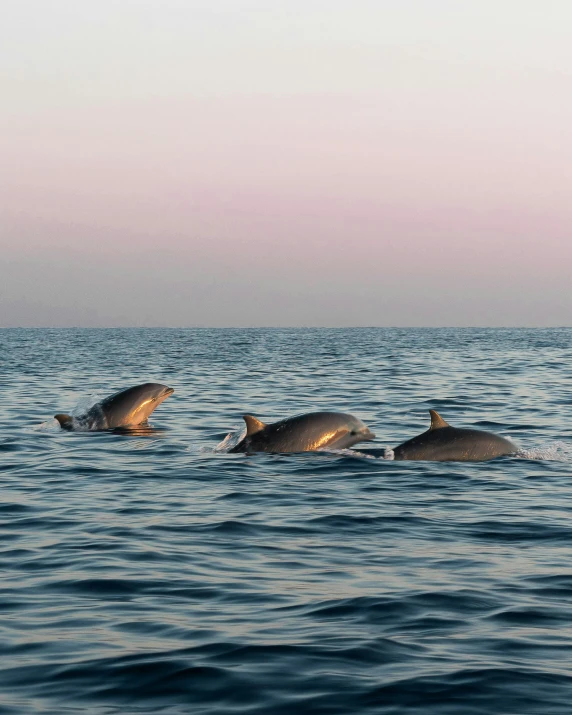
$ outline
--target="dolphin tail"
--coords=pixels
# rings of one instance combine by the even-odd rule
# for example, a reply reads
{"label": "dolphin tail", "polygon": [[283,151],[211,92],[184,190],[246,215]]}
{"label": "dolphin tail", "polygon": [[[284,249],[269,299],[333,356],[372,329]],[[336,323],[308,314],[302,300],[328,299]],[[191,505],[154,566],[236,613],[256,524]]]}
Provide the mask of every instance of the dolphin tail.
{"label": "dolphin tail", "polygon": [[66,414],[56,414],[54,417],[59,423],[62,429],[66,429],[70,430],[72,427],[73,419],[70,415]]}

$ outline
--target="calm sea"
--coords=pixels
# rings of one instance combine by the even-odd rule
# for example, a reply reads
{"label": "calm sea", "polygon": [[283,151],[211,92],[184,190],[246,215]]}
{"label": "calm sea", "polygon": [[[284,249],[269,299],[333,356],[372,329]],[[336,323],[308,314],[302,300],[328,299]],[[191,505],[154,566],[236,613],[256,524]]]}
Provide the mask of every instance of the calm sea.
{"label": "calm sea", "polygon": [[[91,713],[242,714],[353,713],[447,715],[572,713],[572,329],[505,329],[248,329],[218,330],[118,329],[86,330],[0,329],[0,714]],[[351,454],[259,455],[229,454],[218,446],[229,433],[240,429],[245,411],[269,422],[305,411],[338,410],[356,413],[379,437],[365,446],[394,446],[429,427],[428,408],[436,408],[452,425],[481,427],[509,436],[520,445],[521,455],[485,463],[408,463]],[[163,382],[177,390],[150,418],[156,432],[135,436],[62,432],[51,416],[79,409],[115,391],[146,381]]]}

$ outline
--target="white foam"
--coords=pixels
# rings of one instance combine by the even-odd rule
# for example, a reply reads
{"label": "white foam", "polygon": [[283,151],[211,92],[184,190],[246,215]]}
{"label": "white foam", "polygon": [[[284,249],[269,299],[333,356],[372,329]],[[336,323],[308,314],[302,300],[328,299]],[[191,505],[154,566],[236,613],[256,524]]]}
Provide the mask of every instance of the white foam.
{"label": "white foam", "polygon": [[31,431],[40,431],[53,432],[61,430],[60,423],[54,418],[53,418],[41,423],[33,426],[28,429]]}
{"label": "white foam", "polygon": [[336,449],[325,448],[317,450],[317,451],[339,456],[345,456],[362,458],[373,459],[377,459],[373,455],[365,454],[348,448],[340,449]]}
{"label": "white foam", "polygon": [[226,435],[226,437],[217,445],[213,448],[209,448],[209,452],[210,451],[217,453],[223,453],[228,452],[238,444],[246,435],[246,428],[244,427]]}
{"label": "white foam", "polygon": [[389,448],[385,448],[385,456],[377,456],[348,448],[342,449],[332,449],[326,448],[322,450],[317,450],[342,456],[346,456],[374,460],[394,460],[394,452]]}
{"label": "white foam", "polygon": [[562,441],[557,441],[548,443],[529,449],[520,449],[515,455],[516,458],[531,460],[542,460],[566,462],[572,462],[572,445],[566,443]]}

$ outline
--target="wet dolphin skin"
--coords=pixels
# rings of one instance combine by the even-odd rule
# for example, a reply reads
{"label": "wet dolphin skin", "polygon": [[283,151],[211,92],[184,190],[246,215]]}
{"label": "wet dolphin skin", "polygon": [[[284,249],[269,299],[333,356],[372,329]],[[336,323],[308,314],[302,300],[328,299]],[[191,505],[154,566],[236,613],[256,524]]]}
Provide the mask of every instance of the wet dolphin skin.
{"label": "wet dolphin skin", "polygon": [[474,429],[457,428],[450,426],[435,410],[430,410],[431,424],[429,430],[401,444],[393,450],[395,460],[457,461],[485,461],[501,456],[517,452],[517,447],[509,440],[493,433]]}
{"label": "wet dolphin skin", "polygon": [[146,383],[117,392],[94,405],[84,414],[77,417],[66,414],[56,414],[55,418],[64,430],[82,430],[97,431],[121,428],[126,428],[144,425],[150,415],[158,405],[174,392],[173,388],[157,383]]}
{"label": "wet dolphin skin", "polygon": [[280,453],[313,451],[326,448],[335,449],[345,449],[359,442],[372,440],[375,436],[362,421],[350,414],[334,412],[315,412],[289,418],[267,425],[251,415],[244,416],[247,428],[246,436],[230,452],[271,452]]}

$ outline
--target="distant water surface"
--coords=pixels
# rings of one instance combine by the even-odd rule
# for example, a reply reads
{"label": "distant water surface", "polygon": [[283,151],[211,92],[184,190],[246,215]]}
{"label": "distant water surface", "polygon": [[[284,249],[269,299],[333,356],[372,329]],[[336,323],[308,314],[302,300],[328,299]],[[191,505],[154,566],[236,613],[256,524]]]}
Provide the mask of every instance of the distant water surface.
{"label": "distant water surface", "polygon": [[[244,714],[341,713],[450,715],[571,714],[572,705],[572,330],[399,329],[67,330],[4,329],[0,331],[0,714],[88,713]],[[345,452],[295,455],[229,454],[216,446],[242,427],[241,415],[248,412],[267,422],[306,411],[338,410],[356,413],[379,437],[366,447],[391,447],[427,429],[431,407],[452,424],[493,430],[518,442],[520,455],[484,463],[399,462]],[[52,417],[57,412],[79,411],[112,392],[145,381],[163,382],[176,390],[152,415],[153,431],[136,435],[62,432]]]}

